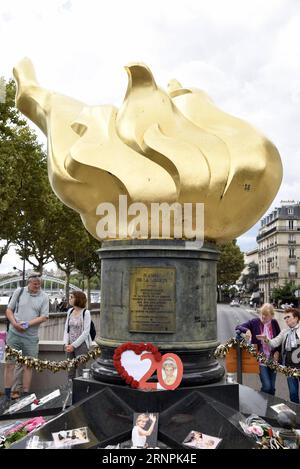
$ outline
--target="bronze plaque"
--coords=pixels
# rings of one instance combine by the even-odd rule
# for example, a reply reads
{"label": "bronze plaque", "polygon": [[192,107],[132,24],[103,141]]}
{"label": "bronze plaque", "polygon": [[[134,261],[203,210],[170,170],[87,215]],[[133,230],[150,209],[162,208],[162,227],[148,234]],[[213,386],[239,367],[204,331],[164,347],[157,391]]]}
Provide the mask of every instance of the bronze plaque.
{"label": "bronze plaque", "polygon": [[131,270],[130,285],[130,315],[129,330],[133,332],[173,333],[176,331],[175,289],[176,272],[175,268],[153,267],[138,267]]}

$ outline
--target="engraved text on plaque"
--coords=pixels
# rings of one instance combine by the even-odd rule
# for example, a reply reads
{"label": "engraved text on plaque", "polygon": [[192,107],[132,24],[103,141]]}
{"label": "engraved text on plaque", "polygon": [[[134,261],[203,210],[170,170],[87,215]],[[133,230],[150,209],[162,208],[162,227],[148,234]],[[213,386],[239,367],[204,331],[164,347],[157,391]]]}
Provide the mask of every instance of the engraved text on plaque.
{"label": "engraved text on plaque", "polygon": [[130,316],[129,331],[135,332],[175,333],[176,328],[175,290],[176,272],[175,268],[163,267],[139,267],[131,270],[130,285]]}

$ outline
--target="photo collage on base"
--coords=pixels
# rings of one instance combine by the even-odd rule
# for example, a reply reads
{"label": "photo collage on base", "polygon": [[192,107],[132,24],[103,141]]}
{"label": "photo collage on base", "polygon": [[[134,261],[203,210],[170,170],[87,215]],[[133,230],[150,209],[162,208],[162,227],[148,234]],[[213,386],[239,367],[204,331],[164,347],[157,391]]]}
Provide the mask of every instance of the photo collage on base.
{"label": "photo collage on base", "polygon": [[[162,447],[160,442],[158,447],[158,444],[157,438],[158,432],[158,423],[159,413],[151,413],[146,412],[142,413],[134,413],[133,424],[131,435],[131,442],[120,442],[114,445],[109,445],[104,448],[107,449],[122,449],[126,448],[137,449],[159,449]],[[214,449],[218,447],[222,440],[219,438],[205,434],[199,431],[191,430],[181,444],[187,448],[202,449]]]}
{"label": "photo collage on base", "polygon": [[85,444],[90,442],[88,435],[88,427],[81,427],[73,429],[66,430],[62,430],[58,432],[52,433],[52,440],[48,441],[44,441],[40,439],[38,435],[33,435],[29,440],[27,444],[26,449],[71,449],[73,446]]}

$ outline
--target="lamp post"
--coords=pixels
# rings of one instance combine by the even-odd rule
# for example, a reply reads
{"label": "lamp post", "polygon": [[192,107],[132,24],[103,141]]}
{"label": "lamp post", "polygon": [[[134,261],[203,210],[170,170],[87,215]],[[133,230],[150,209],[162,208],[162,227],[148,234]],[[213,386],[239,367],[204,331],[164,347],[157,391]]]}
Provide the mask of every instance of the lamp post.
{"label": "lamp post", "polygon": [[14,266],[13,269],[17,271],[18,271],[19,274],[22,274],[22,281],[21,286],[24,287],[25,285],[25,275],[24,262],[23,264],[23,270],[19,269],[18,268]]}
{"label": "lamp post", "polygon": [[271,303],[270,302],[271,300],[270,289],[270,264],[272,260],[272,258],[270,257],[267,258],[268,268],[268,289],[267,302]]}
{"label": "lamp post", "polygon": [[[23,261],[22,278],[22,287],[25,287],[25,261],[27,244],[26,239],[23,239],[23,244],[22,248],[23,254]],[[20,210],[20,220],[22,220],[21,223],[24,228],[26,220],[25,218],[25,214],[24,210]],[[21,180],[21,184],[22,186],[22,182]]]}
{"label": "lamp post", "polygon": [[25,256],[26,244],[26,240],[24,243],[24,253],[23,262],[22,277],[22,287],[25,287]]}

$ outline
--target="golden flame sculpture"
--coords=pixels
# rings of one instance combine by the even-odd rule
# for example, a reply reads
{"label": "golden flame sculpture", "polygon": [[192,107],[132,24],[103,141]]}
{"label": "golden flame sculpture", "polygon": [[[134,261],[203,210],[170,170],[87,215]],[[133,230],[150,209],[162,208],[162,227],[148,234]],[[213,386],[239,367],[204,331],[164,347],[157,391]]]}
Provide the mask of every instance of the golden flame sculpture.
{"label": "golden flame sculpture", "polygon": [[[31,61],[25,57],[13,70],[17,85],[16,103],[19,110],[37,124],[48,137],[48,158],[49,178],[52,188],[62,202],[79,213],[87,230],[97,238],[96,227],[99,217],[95,211],[101,202],[109,202],[118,207],[120,195],[127,195],[128,203],[141,202],[149,206],[154,202],[203,203],[205,220],[204,230],[205,238],[219,242],[229,241],[247,231],[265,212],[278,191],[282,177],[282,164],[276,147],[265,137],[249,124],[218,109],[204,92],[194,89],[184,89],[175,79],[168,84],[168,93],[158,87],[149,68],[141,63],[130,64],[125,67],[128,74],[129,84],[123,104],[119,110],[112,106],[90,106],[76,100],[45,89],[38,84]],[[121,238],[122,229],[116,237]]]}

